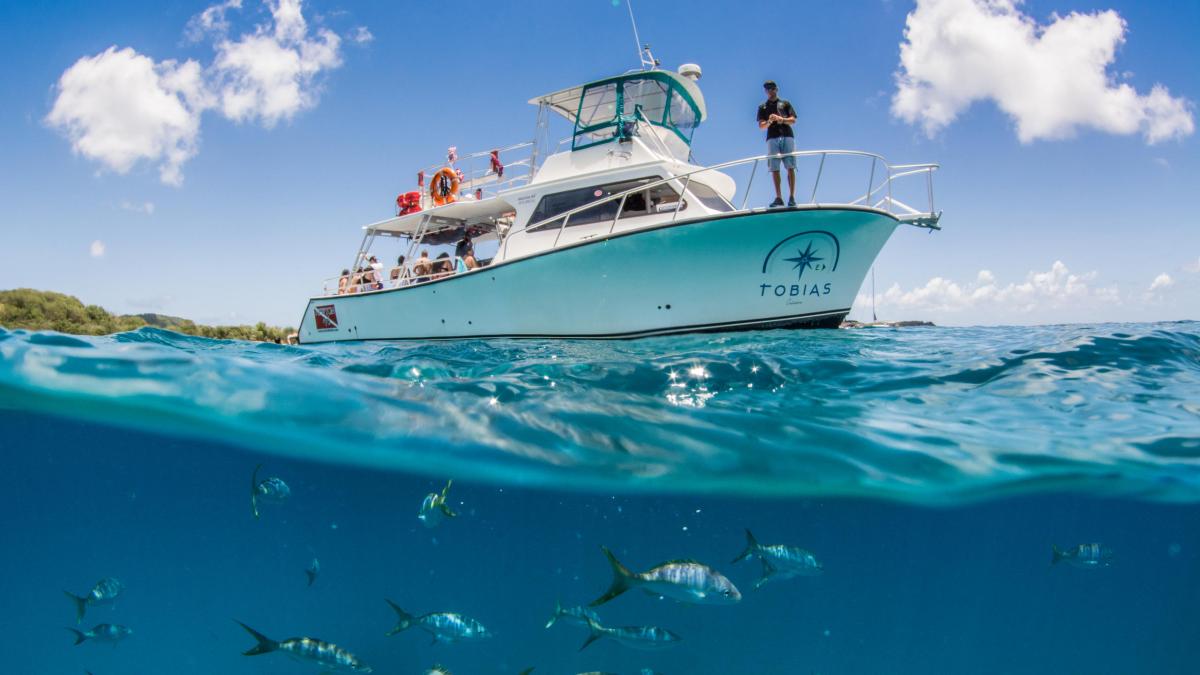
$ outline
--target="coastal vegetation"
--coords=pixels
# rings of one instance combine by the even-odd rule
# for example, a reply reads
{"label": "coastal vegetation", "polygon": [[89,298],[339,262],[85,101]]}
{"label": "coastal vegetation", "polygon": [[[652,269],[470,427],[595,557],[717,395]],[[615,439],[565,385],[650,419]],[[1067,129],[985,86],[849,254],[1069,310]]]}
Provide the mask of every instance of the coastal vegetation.
{"label": "coastal vegetation", "polygon": [[0,290],[0,327],[9,329],[48,330],[77,335],[102,335],[133,330],[144,327],[156,327],[188,335],[219,339],[234,339],[269,342],[285,342],[292,329],[269,326],[262,322],[252,326],[245,325],[211,326],[198,324],[188,319],[152,313],[129,315],[114,315],[98,305],[86,305],[75,297],[55,292],[26,289]]}

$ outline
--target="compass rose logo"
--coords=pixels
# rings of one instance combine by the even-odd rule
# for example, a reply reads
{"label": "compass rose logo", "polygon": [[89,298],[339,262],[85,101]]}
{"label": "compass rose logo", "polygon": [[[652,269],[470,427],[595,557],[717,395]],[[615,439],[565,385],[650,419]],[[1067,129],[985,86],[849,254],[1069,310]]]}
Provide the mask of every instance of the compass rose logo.
{"label": "compass rose logo", "polygon": [[763,276],[757,288],[759,297],[772,297],[781,299],[790,305],[814,301],[834,292],[836,277],[829,273],[836,272],[840,260],[841,246],[836,236],[830,232],[822,230],[810,230],[791,235],[778,242],[765,256],[761,271]]}
{"label": "compass rose logo", "polygon": [[[809,240],[803,251],[797,250],[798,256],[784,259],[785,261],[794,263],[793,269],[798,269],[798,280],[803,280],[803,276],[805,269],[810,268],[816,269],[815,264],[824,260],[825,258],[817,255],[813,245],[813,241]],[[819,266],[823,269],[824,265]]]}

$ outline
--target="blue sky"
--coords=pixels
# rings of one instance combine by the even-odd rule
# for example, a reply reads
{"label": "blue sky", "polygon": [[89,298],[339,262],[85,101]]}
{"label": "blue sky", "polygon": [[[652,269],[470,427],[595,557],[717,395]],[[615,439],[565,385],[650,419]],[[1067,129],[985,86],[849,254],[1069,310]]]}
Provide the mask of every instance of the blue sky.
{"label": "blue sky", "polygon": [[[443,158],[447,147],[485,149],[529,139],[535,122],[529,97],[637,66],[626,8],[606,0],[457,3],[451,17],[436,3],[348,3],[311,0],[299,6],[244,0],[224,8],[212,2],[6,3],[0,7],[0,193],[0,288],[31,287],[63,291],[118,312],[158,311],[206,322],[295,324],[308,295],[352,258],[363,224],[391,215],[396,193],[412,188],[415,170]],[[877,261],[876,286],[880,318],[925,318],[948,324],[1200,319],[1200,222],[1195,203],[1200,177],[1194,103],[1200,100],[1200,4],[951,0],[792,3],[635,1],[642,36],[666,67],[699,62],[711,119],[696,132],[695,153],[709,163],[762,153],[761,133],[752,119],[764,78],[774,78],[798,110],[797,146],[877,151],[894,162],[938,161],[937,204],[945,213],[942,233],[900,229]],[[155,91],[140,93],[138,77],[151,78]]]}

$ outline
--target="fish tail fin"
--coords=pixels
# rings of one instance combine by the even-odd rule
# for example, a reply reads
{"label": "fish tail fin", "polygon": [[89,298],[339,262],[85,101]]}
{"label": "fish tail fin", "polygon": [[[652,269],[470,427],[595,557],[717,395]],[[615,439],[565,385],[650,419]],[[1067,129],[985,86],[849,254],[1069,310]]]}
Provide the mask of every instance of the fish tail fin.
{"label": "fish tail fin", "polygon": [[87,607],[87,598],[85,597],[77,596],[71,593],[64,591],[64,593],[68,598],[72,600],[75,605],[77,624],[81,623],[85,615]]}
{"label": "fish tail fin", "polygon": [[589,635],[585,640],[578,651],[582,651],[595,641],[603,637],[603,634],[598,623],[594,619],[588,618],[588,626],[590,631]]}
{"label": "fish tail fin", "polygon": [[554,613],[544,626],[548,629],[551,628],[562,614],[561,600],[556,597]]}
{"label": "fish tail fin", "polygon": [[1060,549],[1056,545],[1052,544],[1052,556],[1051,563],[1052,565],[1056,564],[1065,558],[1066,554]]}
{"label": "fish tail fin", "polygon": [[255,468],[252,474],[251,487],[251,499],[252,513],[257,520],[260,516],[257,497],[258,497],[258,484],[257,477],[259,472],[263,465],[260,463]]}
{"label": "fish tail fin", "polygon": [[607,592],[592,602],[589,606],[599,606],[617,597],[632,587],[633,573],[620,563],[608,548],[602,546],[601,548],[611,565],[613,573],[613,581]]}
{"label": "fish tail fin", "polygon": [[257,640],[257,644],[252,648],[244,652],[243,655],[250,656],[264,654],[278,650],[278,643],[253,629],[240,621],[236,621],[239,625],[249,633]]}
{"label": "fish tail fin", "polygon": [[399,606],[394,602],[389,599],[384,599],[387,603],[395,612],[398,618],[397,623],[386,635],[391,636],[410,628],[415,618]]}
{"label": "fish tail fin", "polygon": [[750,530],[747,527],[746,531],[747,545],[744,551],[731,562],[736,563],[755,555],[759,545],[756,539]]}
{"label": "fish tail fin", "polygon": [[88,638],[87,634],[82,631],[72,628],[67,627],[66,630],[67,630],[74,634],[75,638],[74,645],[79,645],[86,641]]}
{"label": "fish tail fin", "polygon": [[757,580],[753,588],[757,590],[767,583],[778,569],[765,559],[762,559],[762,574],[759,580]]}
{"label": "fish tail fin", "polygon": [[446,502],[448,496],[448,492],[452,485],[453,481],[449,479],[446,485],[442,490],[440,496],[440,508],[447,517],[456,517],[457,515]]}

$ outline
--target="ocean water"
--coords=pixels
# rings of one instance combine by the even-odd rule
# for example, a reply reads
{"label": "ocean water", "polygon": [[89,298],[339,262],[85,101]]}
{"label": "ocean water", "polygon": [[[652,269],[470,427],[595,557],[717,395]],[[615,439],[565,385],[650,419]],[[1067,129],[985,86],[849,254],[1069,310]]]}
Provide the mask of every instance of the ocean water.
{"label": "ocean water", "polygon": [[[126,675],[169,673],[317,673],[321,668],[277,654],[242,656],[256,642],[234,620],[277,639],[304,635],[337,643],[383,674],[418,674],[439,663],[455,675],[615,673],[707,674],[968,673],[1200,673],[1200,322],[1162,324],[752,332],[611,342],[503,340],[296,347],[198,339],[152,329],[99,338],[0,330],[0,625],[3,673]],[[682,603],[633,590],[595,609],[606,626],[660,625],[683,638],[670,648],[644,652],[604,638],[580,651],[589,629],[566,621],[544,628],[556,604],[583,605],[603,594],[613,578],[601,545],[636,572],[676,558],[702,561],[737,584],[742,600],[722,606]],[[731,562],[745,549],[748,528],[762,543],[801,546],[821,561],[820,575],[771,580],[757,589],[758,561]],[[418,627],[387,637],[396,620],[387,598],[414,614],[454,611],[483,622],[493,636],[477,642],[434,644]],[[62,591],[83,595],[105,576],[125,584],[114,605],[90,606],[81,627],[113,622],[134,630],[121,644],[74,643],[75,608]],[[1094,569],[1052,562],[1051,550],[1096,543],[1112,556]],[[252,472],[287,483],[291,496],[251,514]],[[417,517],[424,497],[450,480],[451,517],[428,529]],[[304,571],[316,557],[321,572],[310,588]]]}

